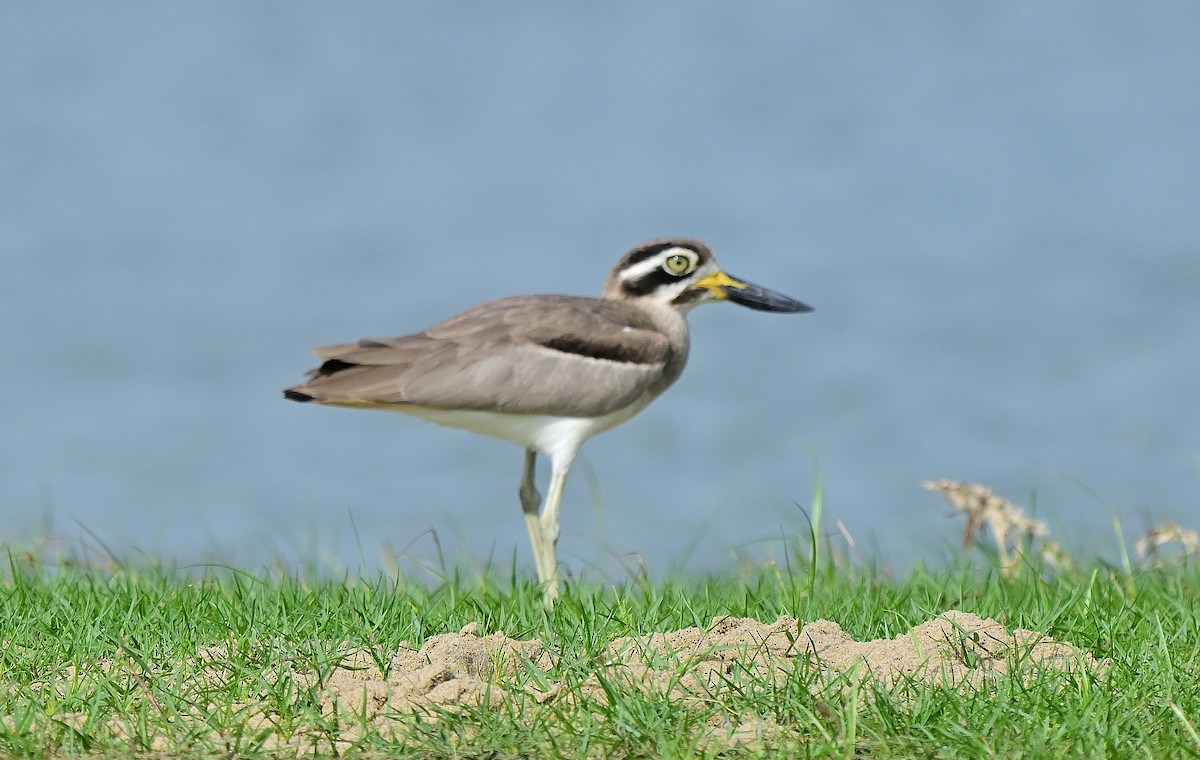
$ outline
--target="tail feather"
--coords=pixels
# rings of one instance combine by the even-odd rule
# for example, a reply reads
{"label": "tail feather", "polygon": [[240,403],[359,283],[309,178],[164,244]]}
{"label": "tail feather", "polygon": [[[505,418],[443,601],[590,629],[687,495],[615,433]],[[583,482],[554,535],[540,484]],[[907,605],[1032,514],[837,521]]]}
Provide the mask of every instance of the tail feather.
{"label": "tail feather", "polygon": [[309,402],[314,400],[316,396],[294,389],[296,388],[291,388],[284,390],[283,394],[286,399],[299,402]]}

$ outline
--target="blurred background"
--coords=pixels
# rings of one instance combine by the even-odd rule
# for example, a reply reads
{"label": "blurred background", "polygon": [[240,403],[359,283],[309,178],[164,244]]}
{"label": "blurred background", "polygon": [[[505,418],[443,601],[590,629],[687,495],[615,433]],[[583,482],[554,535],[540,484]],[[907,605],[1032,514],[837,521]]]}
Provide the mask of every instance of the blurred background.
{"label": "blurred background", "polygon": [[1059,540],[1089,554],[1116,555],[1115,514],[1131,535],[1158,521],[1200,519],[1200,45],[1200,5],[1059,3],[677,2],[649,4],[259,3],[5,3],[0,15],[0,539],[45,538],[181,563],[308,563],[373,570],[392,561],[488,563],[533,570],[516,495],[522,453],[512,445],[391,415],[299,406],[279,397],[313,365],[310,346],[419,330],[482,299],[529,292],[595,293],[623,251],[651,235],[693,235],[711,244],[728,271],[810,302],[816,313],[790,318],[713,305],[693,313],[693,357],[680,383],[635,420],[586,444],[567,489],[560,556],[571,572],[618,578],[641,557],[652,572],[717,570],[780,553],[803,532],[819,472],[827,533],[840,519],[863,555],[898,565],[935,556],[961,537],[946,505],[918,482],[943,477],[984,483],[1048,520]]}

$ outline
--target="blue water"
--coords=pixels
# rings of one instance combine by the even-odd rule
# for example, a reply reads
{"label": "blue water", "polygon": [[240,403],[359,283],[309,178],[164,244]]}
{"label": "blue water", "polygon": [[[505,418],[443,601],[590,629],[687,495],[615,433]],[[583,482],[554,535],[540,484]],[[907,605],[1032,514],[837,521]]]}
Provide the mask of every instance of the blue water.
{"label": "blue water", "polygon": [[1058,539],[1087,553],[1115,553],[1114,510],[1131,533],[1165,519],[1200,524],[1200,45],[1200,5],[1183,1],[1129,5],[1015,3],[515,4],[478,8],[442,3],[6,4],[0,23],[0,541],[49,534],[65,545],[193,562],[318,562],[332,567],[439,562],[435,534],[447,561],[532,565],[516,496],[522,454],[513,446],[391,415],[290,405],[278,393],[312,365],[309,346],[416,330],[482,299],[525,292],[595,293],[618,256],[645,237],[682,233],[709,241],[729,271],[812,303],[816,313],[788,318],[715,305],[693,313],[693,360],[679,384],[632,422],[587,443],[568,487],[560,554],[571,571],[621,578],[621,563],[700,570],[779,552],[804,524],[796,505],[811,506],[816,458],[824,484],[825,531],[839,518],[865,554],[900,563],[938,555],[962,528],[920,480],[945,477],[985,483],[1048,518]]}

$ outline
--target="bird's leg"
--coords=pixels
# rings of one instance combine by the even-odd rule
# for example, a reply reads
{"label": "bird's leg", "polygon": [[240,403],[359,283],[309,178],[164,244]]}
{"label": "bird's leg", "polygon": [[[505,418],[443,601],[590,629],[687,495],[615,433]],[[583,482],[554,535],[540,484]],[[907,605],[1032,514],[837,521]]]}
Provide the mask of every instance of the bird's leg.
{"label": "bird's leg", "polygon": [[548,494],[539,519],[541,539],[540,562],[544,563],[548,576],[548,583],[543,579],[546,584],[544,600],[547,608],[552,607],[555,599],[559,596],[556,549],[560,529],[558,520],[566,477],[571,463],[573,457],[560,461],[552,459],[552,470]]}
{"label": "bird's leg", "polygon": [[542,534],[541,525],[538,518],[538,513],[542,498],[536,487],[535,481],[536,451],[528,448],[525,453],[525,460],[524,471],[519,490],[519,496],[529,534],[539,581],[545,584],[549,578],[545,570],[542,555]]}

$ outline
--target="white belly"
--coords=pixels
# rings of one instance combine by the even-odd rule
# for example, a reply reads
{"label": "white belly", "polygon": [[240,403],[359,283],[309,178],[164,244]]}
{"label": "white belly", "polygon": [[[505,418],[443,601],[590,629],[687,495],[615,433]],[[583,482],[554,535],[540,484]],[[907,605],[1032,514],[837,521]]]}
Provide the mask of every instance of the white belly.
{"label": "white belly", "polygon": [[653,400],[653,396],[646,396],[635,403],[604,416],[596,417],[565,417],[546,415],[522,415],[470,410],[437,409],[414,406],[396,406],[391,409],[431,422],[513,442],[525,448],[536,450],[553,458],[559,453],[574,452],[586,439],[612,428],[633,416]]}

